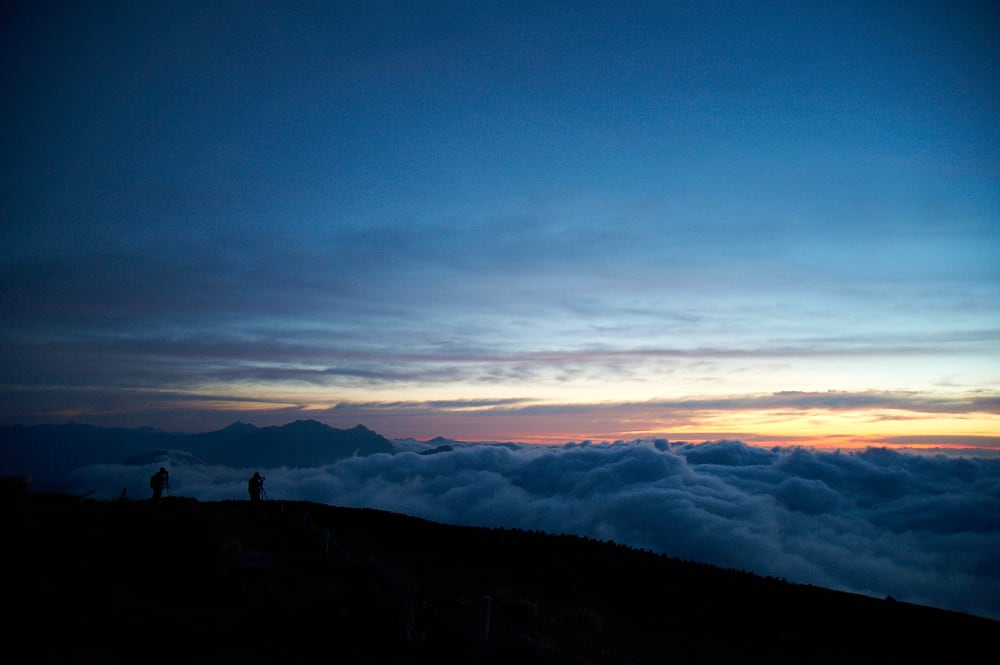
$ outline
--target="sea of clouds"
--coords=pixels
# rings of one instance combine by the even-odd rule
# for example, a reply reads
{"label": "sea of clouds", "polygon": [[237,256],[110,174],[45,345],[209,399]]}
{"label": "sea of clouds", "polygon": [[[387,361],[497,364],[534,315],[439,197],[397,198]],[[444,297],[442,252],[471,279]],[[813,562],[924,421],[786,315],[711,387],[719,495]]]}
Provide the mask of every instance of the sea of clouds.
{"label": "sea of clouds", "polygon": [[[677,557],[825,587],[1000,618],[1000,458],[914,454],[878,448],[855,452],[824,452],[801,448],[766,449],[728,441],[696,444],[660,441],[606,444],[568,444],[563,447],[471,444],[433,455],[405,452],[352,458],[317,468],[237,469],[199,464],[179,456],[168,459],[173,493],[205,501],[247,499],[246,481],[254,469],[263,472],[269,500],[305,500],[340,506],[378,508],[451,524],[525,529],[574,534],[608,540]],[[73,490],[97,498],[112,498],[127,489],[129,498],[148,498],[147,480],[155,467],[98,465],[80,468],[72,475]]]}

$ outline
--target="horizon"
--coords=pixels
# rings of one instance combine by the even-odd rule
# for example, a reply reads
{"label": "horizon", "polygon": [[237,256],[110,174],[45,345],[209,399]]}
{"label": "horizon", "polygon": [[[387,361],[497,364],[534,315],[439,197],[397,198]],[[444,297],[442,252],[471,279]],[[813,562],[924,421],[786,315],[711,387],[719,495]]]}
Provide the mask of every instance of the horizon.
{"label": "horizon", "polygon": [[843,449],[932,446],[1000,450],[1000,62],[1000,6],[991,2],[835,3],[620,3],[604,6],[559,1],[537,5],[487,1],[479,3],[285,3],[281,7],[138,3],[9,8],[0,29],[8,102],[4,107],[0,255],[0,424],[66,422],[198,432],[243,419],[267,425],[310,417],[339,428],[360,422],[390,438],[546,443],[670,438]]}
{"label": "horizon", "polygon": [[312,418],[301,418],[291,421],[259,424],[245,420],[237,420],[221,426],[189,430],[178,430],[147,425],[137,426],[98,425],[73,420],[30,424],[21,423],[0,425],[0,427],[87,427],[133,431],[150,431],[184,436],[217,432],[239,426],[246,426],[255,429],[280,429],[303,423],[315,423],[335,430],[346,431],[363,428],[395,444],[409,442],[428,444],[439,440],[453,443],[475,445],[508,444],[559,448],[570,446],[666,443],[672,446],[737,443],[763,449],[786,450],[798,448],[828,453],[859,452],[875,449],[890,450],[905,454],[930,455],[937,454],[988,458],[1000,455],[1000,446],[995,446],[996,442],[988,439],[981,445],[970,445],[966,442],[949,441],[938,437],[927,437],[922,441],[907,443],[868,442],[855,445],[832,445],[802,444],[791,441],[747,441],[729,436],[689,436],[685,437],[655,436],[609,439],[522,440],[504,439],[466,439],[440,434],[425,437],[403,436],[390,436],[364,423],[340,426]]}

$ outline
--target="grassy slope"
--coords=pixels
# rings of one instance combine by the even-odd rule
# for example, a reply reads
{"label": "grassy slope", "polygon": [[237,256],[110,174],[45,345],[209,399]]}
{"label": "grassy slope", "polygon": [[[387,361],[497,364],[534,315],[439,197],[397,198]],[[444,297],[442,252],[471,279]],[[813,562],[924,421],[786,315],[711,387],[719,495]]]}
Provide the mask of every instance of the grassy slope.
{"label": "grassy slope", "polygon": [[[147,501],[94,502],[64,495],[36,495],[4,507],[10,565],[8,647],[37,657],[20,657],[17,662],[62,663],[553,663],[855,663],[980,662],[976,655],[1000,643],[1000,622],[908,604],[831,591],[683,561],[593,540],[520,531],[447,526],[382,511],[347,509],[302,502],[268,502],[255,509],[247,502],[208,502],[170,496],[158,507]],[[485,595],[490,603],[488,643],[480,641]]]}

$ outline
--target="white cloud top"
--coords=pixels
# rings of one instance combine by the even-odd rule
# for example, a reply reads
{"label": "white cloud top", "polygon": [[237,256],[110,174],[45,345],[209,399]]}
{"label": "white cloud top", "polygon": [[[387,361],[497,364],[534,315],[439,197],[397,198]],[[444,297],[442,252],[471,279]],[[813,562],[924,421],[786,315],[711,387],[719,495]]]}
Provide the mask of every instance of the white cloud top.
{"label": "white cloud top", "polygon": [[[471,444],[432,456],[408,452],[349,459],[333,465],[304,469],[262,469],[270,500],[306,500],[336,505],[383,509],[452,524],[529,529],[591,536],[688,559],[833,588],[1000,618],[1000,471],[1000,459],[908,454],[878,448],[849,453],[818,452],[802,448],[761,449],[736,442],[689,444],[660,442],[572,445],[559,447]],[[201,466],[178,460],[172,468],[173,493],[205,500],[246,499],[246,480],[253,470]],[[75,488],[116,497],[124,484],[145,499],[146,468],[101,465],[76,471]]]}

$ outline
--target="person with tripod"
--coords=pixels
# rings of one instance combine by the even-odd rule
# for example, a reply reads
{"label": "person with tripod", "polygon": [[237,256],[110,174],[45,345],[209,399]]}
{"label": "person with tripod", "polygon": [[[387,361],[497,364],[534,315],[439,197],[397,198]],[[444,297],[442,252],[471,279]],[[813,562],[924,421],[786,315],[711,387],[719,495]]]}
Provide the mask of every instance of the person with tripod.
{"label": "person with tripod", "polygon": [[161,467],[150,479],[150,486],[153,492],[152,499],[154,503],[159,503],[161,500],[164,489],[165,490],[169,491],[169,475],[167,471],[164,467]]}
{"label": "person with tripod", "polygon": [[255,504],[260,502],[262,500],[262,496],[266,496],[263,487],[263,482],[265,478],[255,471],[248,483],[248,491],[250,496],[251,502]]}

